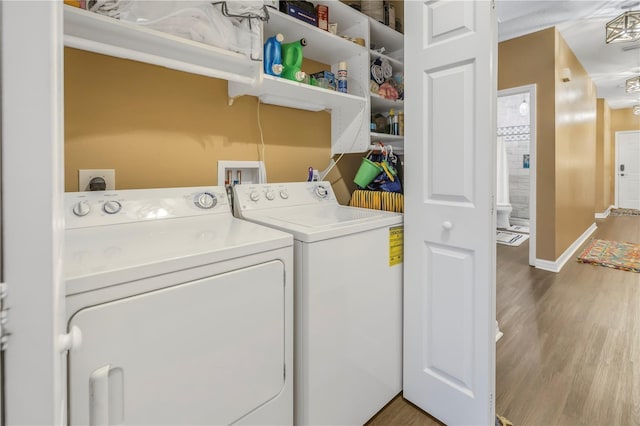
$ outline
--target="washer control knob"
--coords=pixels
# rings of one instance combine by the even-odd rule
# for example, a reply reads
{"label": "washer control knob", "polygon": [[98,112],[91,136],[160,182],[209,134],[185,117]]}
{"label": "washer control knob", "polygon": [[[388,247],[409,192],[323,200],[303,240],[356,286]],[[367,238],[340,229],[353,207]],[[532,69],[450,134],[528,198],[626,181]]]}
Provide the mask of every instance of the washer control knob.
{"label": "washer control knob", "polygon": [[256,202],[254,201],[258,201],[260,198],[260,194],[259,192],[254,190],[249,195],[250,200]]}
{"label": "washer control knob", "polygon": [[217,197],[213,194],[208,192],[204,192],[197,195],[194,201],[195,205],[199,208],[204,209],[211,209],[217,205]]}
{"label": "washer control knob", "polygon": [[121,209],[122,206],[121,206],[120,202],[113,200],[109,200],[111,201],[106,201],[103,206],[103,211],[108,214],[114,214],[118,213]]}
{"label": "washer control knob", "polygon": [[315,193],[318,197],[323,198],[327,197],[328,193],[328,190],[322,185],[318,185],[315,189]]}
{"label": "washer control knob", "polygon": [[80,201],[73,206],[73,212],[76,216],[80,217],[85,216],[91,211],[91,207],[88,201]]}
{"label": "washer control knob", "polygon": [[286,189],[284,189],[279,192],[281,198],[284,199],[288,199],[289,197],[288,193]]}
{"label": "washer control knob", "polygon": [[275,193],[273,191],[269,190],[268,190],[265,195],[266,199],[271,201],[275,199]]}

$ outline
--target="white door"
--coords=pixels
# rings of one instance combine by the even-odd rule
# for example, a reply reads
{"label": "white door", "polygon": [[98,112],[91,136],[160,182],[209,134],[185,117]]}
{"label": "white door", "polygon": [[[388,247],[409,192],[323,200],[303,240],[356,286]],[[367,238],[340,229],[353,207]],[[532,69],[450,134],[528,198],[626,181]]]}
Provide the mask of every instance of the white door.
{"label": "white door", "polygon": [[0,1],[0,36],[2,112],[2,171],[3,279],[8,285],[5,306],[9,309],[6,328],[10,334],[3,358],[3,404],[5,424],[58,425],[64,422],[63,356],[58,338],[63,331],[64,293],[62,278],[63,212],[62,202],[64,189],[63,177],[62,28],[62,2],[40,1]]}
{"label": "white door", "polygon": [[640,209],[640,132],[636,131],[632,132],[616,132],[616,205],[620,208],[629,208]]}
{"label": "white door", "polygon": [[[69,353],[70,425],[87,425],[128,424],[132,425],[185,424],[231,424],[253,411],[254,423],[268,423],[260,414],[261,407],[279,396],[285,386],[285,305],[284,266],[279,260],[266,263],[82,309],[71,317],[70,327],[77,326],[83,333],[82,345]],[[286,415],[277,422],[292,421]]]}
{"label": "white door", "polygon": [[406,34],[405,47],[407,92],[405,102],[407,130],[405,139],[406,173],[404,308],[404,397],[448,425],[488,425],[494,423],[495,353],[495,225],[494,205],[496,156],[496,122],[495,113],[497,77],[496,63],[497,27],[493,1],[407,1],[405,5]]}

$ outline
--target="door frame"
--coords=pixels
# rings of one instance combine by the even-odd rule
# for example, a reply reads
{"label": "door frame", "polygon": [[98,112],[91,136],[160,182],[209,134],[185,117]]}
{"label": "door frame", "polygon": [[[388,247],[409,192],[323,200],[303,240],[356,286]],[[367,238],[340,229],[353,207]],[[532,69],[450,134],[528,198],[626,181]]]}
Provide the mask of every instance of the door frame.
{"label": "door frame", "polygon": [[537,124],[536,117],[536,100],[537,84],[530,84],[506,89],[498,90],[498,97],[529,94],[530,149],[529,168],[530,177],[529,190],[529,226],[530,230],[529,237],[529,265],[535,267],[536,263],[536,204],[537,187],[536,183],[537,175],[537,169],[536,146],[537,146],[536,131]]}
{"label": "door frame", "polygon": [[[0,4],[1,57],[2,123],[2,172],[3,278],[7,284],[6,303],[9,309],[6,327],[10,334],[4,354],[3,395],[4,423],[9,424],[65,424],[64,413],[64,359],[59,338],[64,331],[64,309],[63,251],[64,237],[63,198],[64,191],[63,76],[63,3],[39,0],[27,2],[6,1]],[[25,37],[25,28],[29,28],[29,36]]]}
{"label": "door frame", "polygon": [[618,175],[619,169],[619,151],[618,136],[622,134],[633,134],[637,133],[640,134],[640,130],[634,130],[630,131],[615,131],[615,140],[614,153],[615,157],[614,162],[614,193],[615,199],[614,197],[615,208],[619,208],[619,198],[618,194],[619,186],[619,173]]}

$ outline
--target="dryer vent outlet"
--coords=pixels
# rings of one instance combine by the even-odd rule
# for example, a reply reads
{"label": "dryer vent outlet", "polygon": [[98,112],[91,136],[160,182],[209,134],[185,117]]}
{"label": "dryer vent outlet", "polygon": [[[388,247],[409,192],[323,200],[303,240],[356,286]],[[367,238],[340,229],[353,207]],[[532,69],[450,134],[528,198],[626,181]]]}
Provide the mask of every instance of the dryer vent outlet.
{"label": "dryer vent outlet", "polygon": [[79,169],[79,182],[78,191],[112,190],[115,190],[115,169]]}

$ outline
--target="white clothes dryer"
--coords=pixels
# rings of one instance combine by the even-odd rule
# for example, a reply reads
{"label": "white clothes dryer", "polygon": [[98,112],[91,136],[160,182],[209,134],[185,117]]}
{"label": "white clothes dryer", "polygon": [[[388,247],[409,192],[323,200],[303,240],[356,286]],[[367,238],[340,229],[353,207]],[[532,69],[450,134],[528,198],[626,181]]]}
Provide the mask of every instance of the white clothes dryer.
{"label": "white clothes dryer", "polygon": [[403,215],[395,213],[343,206],[339,205],[329,182],[278,183],[234,186],[235,215],[244,219],[291,233],[294,237],[295,303],[295,373],[294,401],[295,423],[299,425],[362,425],[402,390],[402,233]]}
{"label": "white clothes dryer", "polygon": [[134,425],[293,424],[293,315],[292,238],[288,234],[234,218],[231,213],[225,189],[221,187],[201,187],[73,193],[65,194],[66,223],[65,244],[66,307],[68,330],[80,330],[82,342],[70,351],[67,364],[69,425],[129,424]]}

